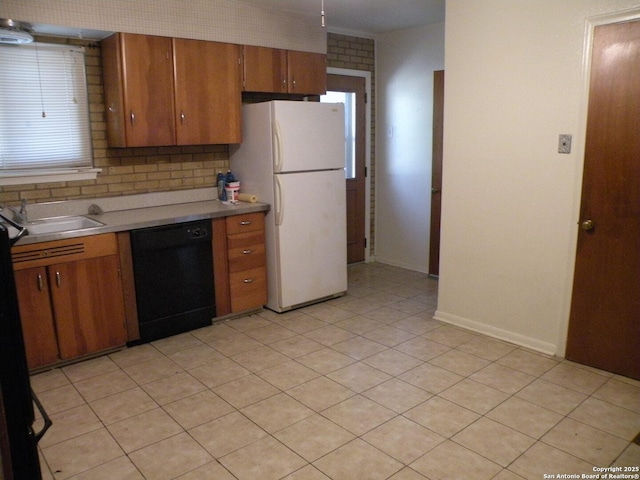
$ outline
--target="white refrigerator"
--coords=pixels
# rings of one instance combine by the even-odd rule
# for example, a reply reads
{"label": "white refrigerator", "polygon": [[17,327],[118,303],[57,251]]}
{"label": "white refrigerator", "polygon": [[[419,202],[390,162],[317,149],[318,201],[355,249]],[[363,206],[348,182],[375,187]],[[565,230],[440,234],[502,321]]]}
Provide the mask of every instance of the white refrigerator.
{"label": "white refrigerator", "polygon": [[271,101],[243,106],[243,142],[231,148],[230,163],[231,170],[241,183],[240,192],[257,195],[260,202],[269,203],[271,208],[265,219],[268,292],[267,308],[281,312],[345,294],[347,289],[345,160],[345,130],[343,104],[290,101]]}

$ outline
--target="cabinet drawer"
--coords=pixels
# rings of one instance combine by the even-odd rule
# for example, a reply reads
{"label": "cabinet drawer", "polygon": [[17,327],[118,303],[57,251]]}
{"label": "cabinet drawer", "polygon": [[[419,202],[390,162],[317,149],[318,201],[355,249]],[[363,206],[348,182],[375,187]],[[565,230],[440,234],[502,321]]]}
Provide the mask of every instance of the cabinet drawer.
{"label": "cabinet drawer", "polygon": [[264,305],[267,299],[266,278],[266,271],[265,267],[252,269],[230,274],[231,308],[232,312],[238,312],[246,310],[258,308]]}
{"label": "cabinet drawer", "polygon": [[252,245],[246,248],[231,250],[229,252],[229,273],[235,273],[251,269],[265,266],[265,249],[264,244],[255,244],[257,245]]}
{"label": "cabinet drawer", "polygon": [[264,213],[259,212],[256,213],[237,215],[227,217],[226,222],[227,234],[230,235],[251,231],[264,230]]}

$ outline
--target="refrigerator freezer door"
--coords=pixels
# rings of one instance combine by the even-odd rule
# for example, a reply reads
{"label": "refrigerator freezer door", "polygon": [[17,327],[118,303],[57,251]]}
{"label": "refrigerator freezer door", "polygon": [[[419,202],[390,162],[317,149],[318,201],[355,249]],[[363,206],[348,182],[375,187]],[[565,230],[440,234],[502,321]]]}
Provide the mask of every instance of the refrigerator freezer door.
{"label": "refrigerator freezer door", "polygon": [[275,235],[276,247],[274,252],[276,268],[269,271],[269,292],[268,307],[277,311],[284,311],[293,307],[346,292],[347,286],[345,180],[342,170],[275,175],[276,200],[272,213],[275,218]]}
{"label": "refrigerator freezer door", "polygon": [[345,135],[344,106],[340,104],[311,102],[273,101],[272,106],[272,117],[274,168],[275,173],[321,170],[328,169],[343,169],[345,160]]}

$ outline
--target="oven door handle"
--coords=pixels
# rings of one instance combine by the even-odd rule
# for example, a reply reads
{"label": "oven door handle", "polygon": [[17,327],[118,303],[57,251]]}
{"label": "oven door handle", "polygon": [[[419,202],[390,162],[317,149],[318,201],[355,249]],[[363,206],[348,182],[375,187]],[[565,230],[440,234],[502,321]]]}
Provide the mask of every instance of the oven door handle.
{"label": "oven door handle", "polygon": [[25,235],[28,235],[28,229],[16,223],[12,220],[6,216],[0,213],[0,218],[10,225],[19,230],[16,236],[9,239],[10,242],[10,246],[12,246],[21,238]]}
{"label": "oven door handle", "polygon": [[33,433],[37,444],[44,435],[48,429],[52,426],[52,422],[50,418],[36,395],[32,388],[31,390],[32,398],[34,403],[38,409],[44,420],[44,425],[40,432]]}

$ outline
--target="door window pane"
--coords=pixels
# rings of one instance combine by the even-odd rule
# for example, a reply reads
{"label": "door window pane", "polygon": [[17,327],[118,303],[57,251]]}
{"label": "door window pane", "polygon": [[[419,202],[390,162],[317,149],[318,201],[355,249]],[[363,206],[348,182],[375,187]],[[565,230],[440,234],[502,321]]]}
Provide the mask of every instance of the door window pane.
{"label": "door window pane", "polygon": [[343,103],[345,112],[345,173],[346,179],[354,179],[356,175],[355,162],[355,137],[356,127],[355,123],[356,115],[356,102],[355,93],[349,92],[344,92],[328,91],[327,94],[320,97],[321,102],[328,103]]}

